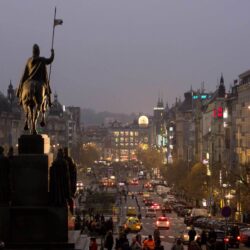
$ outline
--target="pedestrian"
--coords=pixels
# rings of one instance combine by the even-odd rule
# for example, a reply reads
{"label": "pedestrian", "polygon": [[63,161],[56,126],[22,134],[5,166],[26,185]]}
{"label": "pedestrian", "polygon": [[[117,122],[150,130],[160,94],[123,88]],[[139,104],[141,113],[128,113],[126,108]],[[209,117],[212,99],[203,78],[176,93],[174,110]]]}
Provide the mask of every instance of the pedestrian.
{"label": "pedestrian", "polygon": [[90,239],[89,250],[97,250],[98,248],[96,240],[97,239],[93,237],[91,238]]}
{"label": "pedestrian", "polygon": [[188,248],[188,250],[202,250],[198,243],[197,242],[193,240],[193,241],[190,242]]}
{"label": "pedestrian", "polygon": [[205,230],[202,230],[201,237],[201,246],[206,245],[207,241],[207,234]]}
{"label": "pedestrian", "polygon": [[171,249],[172,250],[184,250],[184,247],[180,238],[178,238],[173,245]]}
{"label": "pedestrian", "polygon": [[145,240],[143,244],[143,249],[146,250],[154,250],[155,246],[155,242],[151,234],[150,236],[149,234],[148,239]]}
{"label": "pedestrian", "polygon": [[164,247],[161,243],[161,241],[159,237],[156,241],[155,239],[155,250],[164,250]]}
{"label": "pedestrian", "polygon": [[159,238],[160,240],[160,232],[158,228],[156,227],[154,231],[154,237],[155,243]]}
{"label": "pedestrian", "polygon": [[114,242],[114,240],[113,235],[111,230],[109,230],[106,235],[105,238],[104,243],[104,247],[109,250],[112,250]]}
{"label": "pedestrian", "polygon": [[130,245],[131,250],[142,250],[142,248],[141,244],[137,241],[136,237],[133,237],[132,240],[131,247]]}
{"label": "pedestrian", "polygon": [[193,226],[192,226],[188,233],[189,237],[189,243],[195,240],[196,232]]}

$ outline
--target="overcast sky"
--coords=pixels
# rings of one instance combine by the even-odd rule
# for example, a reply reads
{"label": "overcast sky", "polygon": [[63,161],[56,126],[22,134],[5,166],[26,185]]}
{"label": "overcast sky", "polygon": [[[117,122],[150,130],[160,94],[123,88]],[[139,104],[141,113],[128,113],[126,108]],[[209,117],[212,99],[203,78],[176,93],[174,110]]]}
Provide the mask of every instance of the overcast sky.
{"label": "overcast sky", "polygon": [[123,113],[140,112],[151,113],[159,96],[171,106],[177,96],[183,98],[183,93],[190,89],[191,84],[194,89],[200,88],[201,82],[205,81],[205,90],[210,91],[215,90],[218,80],[223,72],[227,90],[240,73],[250,69],[250,0],[244,0],[105,0],[44,0],[40,1],[28,0],[0,0],[0,91],[6,93],[10,78],[15,88],[18,84],[27,59],[31,55],[33,43],[39,43],[42,56],[50,56],[54,7],[57,6],[57,18],[63,19],[63,26],[56,26],[55,37],[55,59],[52,67],[51,82],[51,88],[58,93],[59,100],[62,104],[94,109],[100,111],[125,112]]}

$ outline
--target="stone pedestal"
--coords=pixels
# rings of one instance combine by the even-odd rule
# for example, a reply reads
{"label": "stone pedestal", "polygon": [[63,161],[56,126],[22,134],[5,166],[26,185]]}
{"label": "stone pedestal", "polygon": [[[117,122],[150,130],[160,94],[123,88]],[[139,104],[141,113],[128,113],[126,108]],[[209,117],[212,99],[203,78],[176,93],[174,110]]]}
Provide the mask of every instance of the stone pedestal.
{"label": "stone pedestal", "polygon": [[17,248],[28,249],[54,249],[58,248],[63,249],[74,249],[74,244],[68,242],[68,211],[67,207],[53,207],[49,205],[48,193],[49,173],[49,160],[48,153],[49,137],[38,135],[22,135],[19,140],[19,155],[13,157],[11,164],[12,196],[11,206],[0,206],[0,237],[5,243],[7,248],[13,249]]}

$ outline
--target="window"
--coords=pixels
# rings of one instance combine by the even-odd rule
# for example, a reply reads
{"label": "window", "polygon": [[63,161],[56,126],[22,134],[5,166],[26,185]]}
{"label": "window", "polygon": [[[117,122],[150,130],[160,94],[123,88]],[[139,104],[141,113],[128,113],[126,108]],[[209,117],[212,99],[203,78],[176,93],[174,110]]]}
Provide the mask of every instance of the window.
{"label": "window", "polygon": [[119,136],[119,132],[118,131],[114,131],[113,134],[115,137]]}

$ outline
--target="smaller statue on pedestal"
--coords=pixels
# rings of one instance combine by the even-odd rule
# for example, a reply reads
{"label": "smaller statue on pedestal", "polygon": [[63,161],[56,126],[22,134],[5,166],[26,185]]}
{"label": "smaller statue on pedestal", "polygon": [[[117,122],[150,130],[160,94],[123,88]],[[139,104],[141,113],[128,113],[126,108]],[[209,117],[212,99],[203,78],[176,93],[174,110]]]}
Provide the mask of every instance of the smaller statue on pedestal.
{"label": "smaller statue on pedestal", "polygon": [[73,214],[73,210],[74,200],[73,200],[75,196],[76,190],[77,177],[77,173],[76,166],[73,160],[69,155],[69,151],[67,147],[65,147],[64,150],[64,158],[68,165],[70,180],[70,194],[69,205],[71,213]]}
{"label": "smaller statue on pedestal", "polygon": [[9,205],[10,199],[11,188],[10,173],[10,164],[9,160],[4,154],[4,149],[1,145],[0,148],[0,205]]}
{"label": "smaller statue on pedestal", "polygon": [[71,197],[70,192],[71,194],[70,185],[70,176],[67,162],[65,160],[63,157],[63,150],[59,148],[57,155],[57,157],[52,164],[50,168],[50,180],[49,184],[50,196],[50,201],[51,205],[58,206],[67,206],[67,202],[69,201]]}

